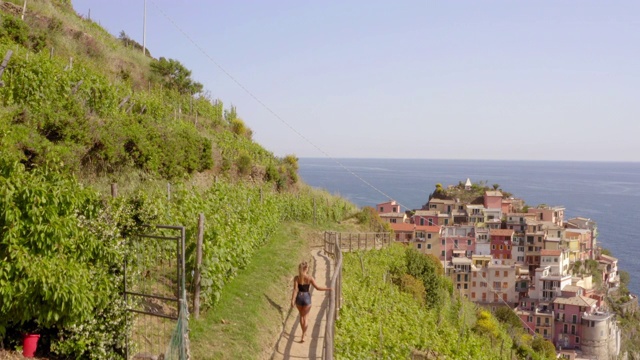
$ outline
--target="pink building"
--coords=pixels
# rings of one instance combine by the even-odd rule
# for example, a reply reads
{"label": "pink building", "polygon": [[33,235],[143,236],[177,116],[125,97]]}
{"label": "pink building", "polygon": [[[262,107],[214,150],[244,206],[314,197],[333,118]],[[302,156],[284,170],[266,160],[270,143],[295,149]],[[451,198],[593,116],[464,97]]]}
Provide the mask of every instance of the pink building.
{"label": "pink building", "polygon": [[401,205],[397,204],[395,200],[392,200],[387,202],[381,203],[376,205],[376,209],[378,213],[401,213]]}
{"label": "pink building", "polygon": [[590,314],[595,312],[596,308],[596,300],[579,295],[578,296],[567,298],[560,297],[553,300],[552,306],[555,313],[555,326],[554,339],[555,344],[567,348],[573,348],[580,347],[583,333],[582,328],[582,318],[584,314]]}
{"label": "pink building", "polygon": [[454,226],[445,226],[442,231],[441,240],[442,249],[439,258],[443,261],[452,259],[452,257],[471,257],[475,250],[475,229],[473,225],[456,225]]}
{"label": "pink building", "polygon": [[486,191],[484,197],[484,207],[487,209],[498,209],[502,210],[502,200],[503,194],[499,191]]}

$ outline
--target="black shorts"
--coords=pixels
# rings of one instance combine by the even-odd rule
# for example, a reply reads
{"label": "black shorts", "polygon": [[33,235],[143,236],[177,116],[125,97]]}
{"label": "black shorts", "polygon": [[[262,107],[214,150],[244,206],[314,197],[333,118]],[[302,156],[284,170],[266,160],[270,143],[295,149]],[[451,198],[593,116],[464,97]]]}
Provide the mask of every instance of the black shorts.
{"label": "black shorts", "polygon": [[306,306],[311,305],[311,296],[309,292],[300,292],[300,290],[297,294],[295,301],[295,304],[299,306]]}

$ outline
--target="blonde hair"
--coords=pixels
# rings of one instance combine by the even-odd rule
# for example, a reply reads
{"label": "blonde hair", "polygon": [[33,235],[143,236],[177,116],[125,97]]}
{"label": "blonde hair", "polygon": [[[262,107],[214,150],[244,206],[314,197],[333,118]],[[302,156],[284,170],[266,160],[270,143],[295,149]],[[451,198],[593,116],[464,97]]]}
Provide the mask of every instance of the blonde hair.
{"label": "blonde hair", "polygon": [[304,274],[308,269],[308,263],[305,261],[303,261],[299,264],[298,269],[299,272],[298,277],[298,283],[302,283],[304,279],[305,279]]}

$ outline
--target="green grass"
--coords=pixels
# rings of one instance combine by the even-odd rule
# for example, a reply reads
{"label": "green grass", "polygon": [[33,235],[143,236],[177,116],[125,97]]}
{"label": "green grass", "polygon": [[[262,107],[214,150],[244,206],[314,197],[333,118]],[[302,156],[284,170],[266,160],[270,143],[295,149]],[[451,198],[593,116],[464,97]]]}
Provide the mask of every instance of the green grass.
{"label": "green grass", "polygon": [[201,315],[199,320],[192,319],[190,323],[191,351],[194,359],[244,359],[261,358],[269,354],[282,329],[282,325],[290,309],[291,279],[295,274],[297,265],[302,258],[308,258],[312,241],[322,229],[314,229],[309,225],[285,223],[280,229],[254,256],[247,268],[242,270],[224,289],[222,296],[216,307]]}

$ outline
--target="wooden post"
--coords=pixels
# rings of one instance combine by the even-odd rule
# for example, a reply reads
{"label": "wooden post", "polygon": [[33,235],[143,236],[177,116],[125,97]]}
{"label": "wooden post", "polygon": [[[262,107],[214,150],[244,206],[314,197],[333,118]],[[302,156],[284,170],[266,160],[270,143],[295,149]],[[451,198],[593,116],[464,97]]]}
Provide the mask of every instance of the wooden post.
{"label": "wooden post", "polygon": [[169,183],[167,183],[167,197],[168,201],[171,201],[171,184]]}
{"label": "wooden post", "polygon": [[313,201],[313,222],[315,226],[316,224],[316,201],[314,196]]}
{"label": "wooden post", "polygon": [[199,318],[200,304],[199,296],[200,294],[200,285],[202,254],[202,249],[204,233],[204,214],[200,212],[198,222],[198,229],[196,249],[196,261],[194,277],[195,289],[194,288],[193,310],[195,318]]}
{"label": "wooden post", "polygon": [[71,92],[73,94],[74,94],[78,91],[79,87],[83,84],[83,80],[80,80],[74,87]]}
{"label": "wooden post", "polygon": [[[4,71],[7,66],[9,61],[11,57],[13,52],[12,50],[8,50],[0,66],[0,78],[1,78]],[[4,86],[4,84],[1,80],[0,82],[0,86]]]}
{"label": "wooden post", "polygon": [[22,19],[24,22],[24,17],[26,12],[27,2],[27,0],[24,1],[23,9],[21,17],[21,21]]}
{"label": "wooden post", "polygon": [[120,103],[118,106],[118,108],[122,108],[126,102],[130,99],[130,96],[126,96]]}
{"label": "wooden post", "polygon": [[50,59],[52,59],[54,54],[54,47],[52,46],[50,50]]}
{"label": "wooden post", "polygon": [[118,194],[118,188],[117,183],[112,183],[111,186],[111,194],[113,198],[116,198]]}

